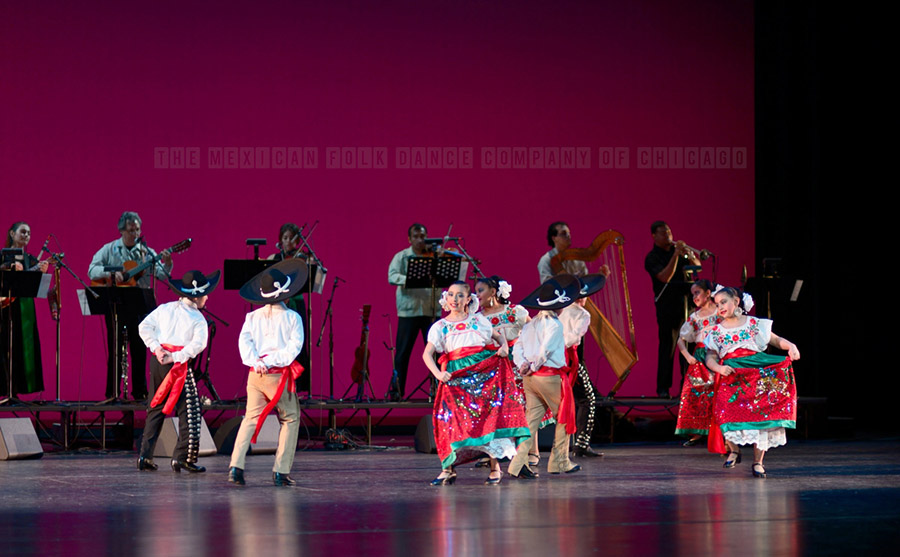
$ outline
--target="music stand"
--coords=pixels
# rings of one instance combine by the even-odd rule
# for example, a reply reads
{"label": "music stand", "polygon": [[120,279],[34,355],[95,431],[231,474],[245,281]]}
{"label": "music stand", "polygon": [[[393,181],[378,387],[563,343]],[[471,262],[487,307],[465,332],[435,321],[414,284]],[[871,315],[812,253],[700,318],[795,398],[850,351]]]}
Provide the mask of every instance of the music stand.
{"label": "music stand", "polygon": [[[113,323],[114,367],[117,375],[113,397],[103,401],[103,405],[118,402],[124,402],[120,388],[120,383],[123,378],[127,379],[127,361],[125,341],[119,338],[120,327],[119,320],[120,308],[124,306],[135,310],[139,310],[139,314],[146,315],[157,305],[152,290],[138,287],[91,286],[92,290],[98,294],[96,298],[89,296],[84,296],[89,311],[87,315],[102,315],[111,314]],[[146,353],[139,356],[146,358]],[[118,375],[121,369],[122,374]]]}
{"label": "music stand", "polygon": [[[21,271],[1,270],[0,275],[0,296],[22,298],[46,298],[49,288],[51,276],[39,271]],[[7,376],[7,382],[8,390],[7,397],[0,401],[0,405],[5,404],[13,404],[23,402],[14,396],[12,375],[13,365],[13,323],[11,302],[8,310],[8,319]]]}
{"label": "music stand", "polygon": [[[431,288],[431,316],[434,317],[437,304],[437,289],[448,287],[465,276],[466,268],[462,267],[463,258],[455,256],[444,256],[440,257],[413,257],[408,260],[406,280],[404,287],[408,289],[425,288]],[[410,393],[403,401],[409,401],[416,392],[421,390],[426,381],[435,379],[429,373]],[[429,394],[429,399],[434,390],[433,382]]]}

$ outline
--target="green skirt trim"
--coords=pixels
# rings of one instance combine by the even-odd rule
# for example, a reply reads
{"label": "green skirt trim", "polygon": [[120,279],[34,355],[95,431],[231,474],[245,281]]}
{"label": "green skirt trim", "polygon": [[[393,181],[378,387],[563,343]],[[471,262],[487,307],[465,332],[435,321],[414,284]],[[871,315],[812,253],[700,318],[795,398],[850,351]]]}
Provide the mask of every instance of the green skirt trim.
{"label": "green skirt trim", "polygon": [[775,421],[751,422],[738,422],[723,424],[720,426],[723,433],[731,431],[748,430],[760,430],[771,429],[781,427],[792,429],[796,428],[796,420],[773,420]]}
{"label": "green skirt trim", "polygon": [[455,463],[456,459],[456,451],[461,448],[486,445],[495,439],[510,438],[514,441],[517,447],[525,438],[530,438],[530,432],[528,428],[521,427],[517,428],[511,428],[501,429],[486,435],[476,438],[472,438],[456,442],[451,444],[451,451],[450,455],[442,461],[442,468],[447,469]]}
{"label": "green skirt trim", "polygon": [[456,371],[476,364],[486,359],[495,355],[497,353],[487,350],[485,350],[457,360],[448,361],[447,366],[447,371],[451,373]]}

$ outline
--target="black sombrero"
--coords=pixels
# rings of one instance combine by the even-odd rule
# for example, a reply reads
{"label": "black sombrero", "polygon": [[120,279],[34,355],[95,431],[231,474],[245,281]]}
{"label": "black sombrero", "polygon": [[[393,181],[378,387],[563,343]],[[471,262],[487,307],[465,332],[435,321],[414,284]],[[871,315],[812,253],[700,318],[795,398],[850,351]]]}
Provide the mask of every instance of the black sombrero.
{"label": "black sombrero", "polygon": [[585,298],[601,290],[605,286],[606,276],[600,273],[596,273],[579,277],[580,285],[580,289],[578,293],[578,298]]}
{"label": "black sombrero", "polygon": [[308,274],[308,269],[306,263],[298,259],[287,259],[267,268],[252,278],[240,288],[239,293],[243,299],[253,304],[264,305],[281,302],[289,299],[300,292],[306,281]]}
{"label": "black sombrero", "polygon": [[193,270],[185,273],[180,280],[172,279],[168,279],[168,285],[181,296],[191,298],[198,298],[210,294],[216,287],[220,278],[220,271],[216,271],[210,275],[206,276],[200,270]]}
{"label": "black sombrero", "polygon": [[549,279],[524,299],[518,304],[527,308],[541,310],[553,310],[565,308],[578,298],[581,285],[577,277],[567,274],[560,274]]}

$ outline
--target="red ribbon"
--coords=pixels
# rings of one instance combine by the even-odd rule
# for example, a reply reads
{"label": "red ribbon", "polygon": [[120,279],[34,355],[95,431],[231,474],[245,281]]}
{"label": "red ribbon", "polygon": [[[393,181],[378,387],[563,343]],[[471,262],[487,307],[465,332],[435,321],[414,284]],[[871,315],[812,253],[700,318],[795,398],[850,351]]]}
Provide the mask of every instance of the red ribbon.
{"label": "red ribbon", "polygon": [[447,365],[450,361],[458,360],[483,351],[486,347],[469,346],[471,347],[463,347],[441,355],[438,360],[442,371],[446,371]]}
{"label": "red ribbon", "polygon": [[[156,406],[166,399],[162,412],[167,415],[171,414],[181,394],[186,379],[186,375],[188,368],[188,361],[175,364],[169,371],[164,379],[157,389],[151,401],[151,408]],[[160,346],[170,353],[178,352],[183,349],[183,346],[176,346],[168,344],[163,344]]]}
{"label": "red ribbon", "polygon": [[730,359],[753,356],[758,353],[751,350],[743,348],[739,348],[727,354],[720,359],[720,364],[725,361]]}
{"label": "red ribbon", "polygon": [[575,409],[574,396],[572,386],[577,375],[578,361],[576,347],[573,346],[566,349],[566,357],[568,365],[561,368],[542,367],[531,374],[535,376],[548,376],[559,375],[561,378],[561,393],[560,402],[556,417],[557,422],[565,425],[565,430],[567,434],[573,434],[577,431],[577,427],[575,417]]}
{"label": "red ribbon", "polygon": [[[289,393],[296,393],[296,388],[295,383],[296,379],[300,377],[304,369],[296,360],[288,366],[276,368],[270,368],[269,373],[280,373],[281,375],[275,396],[267,403],[259,417],[251,442],[256,443],[258,435],[268,415],[275,407],[278,403],[285,389],[286,385]],[[251,368],[251,373],[255,372]]]}

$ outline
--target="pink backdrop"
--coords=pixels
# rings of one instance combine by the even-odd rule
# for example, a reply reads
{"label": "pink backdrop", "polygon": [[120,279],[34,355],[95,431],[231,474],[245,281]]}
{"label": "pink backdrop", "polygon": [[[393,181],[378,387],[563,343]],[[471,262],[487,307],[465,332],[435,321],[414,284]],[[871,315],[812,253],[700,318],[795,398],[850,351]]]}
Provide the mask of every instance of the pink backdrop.
{"label": "pink backdrop", "polygon": [[[123,209],[139,211],[149,243],[159,249],[191,236],[195,246],[176,258],[175,272],[221,268],[223,259],[247,257],[246,237],[268,237],[267,256],[273,249],[280,223],[320,221],[312,242],[332,274],[347,279],[335,302],[336,392],[344,392],[360,332],[359,308],[372,303],[373,384],[381,397],[390,376],[386,312],[395,330],[394,288],[386,283],[388,262],[404,246],[409,223],[423,221],[433,235],[443,235],[450,224],[488,274],[503,274],[514,286],[514,298],[537,286],[536,261],[547,248],[544,238],[549,221],[568,220],[577,245],[586,245],[600,231],[614,227],[624,232],[640,359],[621,394],[651,394],[655,388],[656,330],[649,279],[642,262],[651,245],[648,226],[654,219],[667,219],[677,238],[720,254],[719,280],[734,283],[753,256],[753,32],[751,1],[687,3],[455,3],[439,6],[410,1],[377,8],[365,2],[306,4],[224,2],[189,8],[176,1],[137,6],[119,3],[5,3],[0,10],[0,162],[2,186],[0,224],[26,219],[33,228],[32,254],[50,231],[59,237],[69,265],[85,277],[92,253],[117,236],[116,221]],[[63,275],[62,399],[101,399],[106,379],[103,318],[82,318],[77,310],[74,280]],[[217,290],[209,307],[233,324],[218,329],[212,373],[219,392],[226,399],[242,394],[245,372],[238,359],[236,341],[246,307],[234,291]],[[209,148],[318,148],[318,169],[209,168]],[[483,147],[588,147],[590,168],[484,168]],[[397,169],[396,154],[406,147],[472,147],[472,168]],[[327,169],[328,148],[386,147],[387,169]],[[713,148],[719,168],[668,168],[641,166],[644,147],[678,156],[695,148]],[[47,399],[54,398],[54,329],[42,300],[39,311]],[[174,147],[197,147],[199,169],[156,168],[154,153]],[[313,394],[328,393],[327,352],[313,350]],[[615,379],[591,345],[587,359],[602,391],[607,391]],[[600,148],[627,149],[628,168],[601,168]],[[331,279],[324,295],[314,298],[314,337],[320,325]],[[425,368],[414,354],[408,388],[424,376]],[[168,290],[159,289],[160,302],[175,298]]]}

